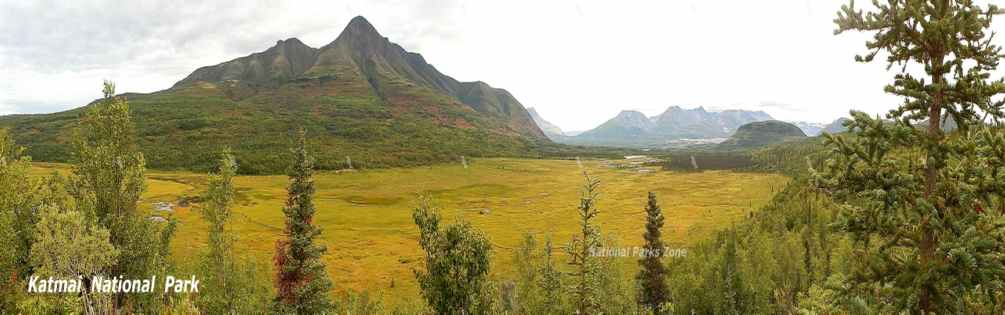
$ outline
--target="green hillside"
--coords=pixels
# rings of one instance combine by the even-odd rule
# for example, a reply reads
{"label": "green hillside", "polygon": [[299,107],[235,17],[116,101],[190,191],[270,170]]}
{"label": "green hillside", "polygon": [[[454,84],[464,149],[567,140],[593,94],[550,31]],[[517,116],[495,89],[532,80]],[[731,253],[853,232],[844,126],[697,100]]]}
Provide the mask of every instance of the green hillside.
{"label": "green hillside", "polygon": [[[268,50],[213,66],[199,68],[169,89],[148,94],[126,94],[148,165],[153,168],[207,170],[222,147],[231,146],[236,153],[242,173],[276,173],[283,172],[292,131],[301,127],[307,129],[321,169],[347,168],[349,158],[355,168],[415,165],[458,160],[460,156],[537,156],[538,147],[552,145],[519,102],[507,91],[494,88],[483,82],[459,82],[439,72],[417,54],[408,52],[383,37],[362,16],[352,20],[336,41],[318,49],[309,47],[294,38],[281,41]],[[69,140],[82,108],[59,113],[0,116],[0,128],[7,128],[36,160],[61,162],[71,160]]]}
{"label": "green hillside", "polygon": [[717,148],[724,149],[740,149],[762,147],[771,144],[804,138],[807,136],[798,127],[792,124],[775,120],[768,121],[752,122],[739,127],[735,133],[728,139],[720,144]]}

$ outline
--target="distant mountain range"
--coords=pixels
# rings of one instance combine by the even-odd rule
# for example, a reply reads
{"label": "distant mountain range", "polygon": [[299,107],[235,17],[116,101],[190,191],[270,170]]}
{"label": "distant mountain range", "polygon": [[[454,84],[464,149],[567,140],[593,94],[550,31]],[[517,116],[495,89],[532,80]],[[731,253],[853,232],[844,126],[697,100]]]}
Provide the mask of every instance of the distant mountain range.
{"label": "distant mountain range", "polygon": [[[506,90],[495,88],[481,81],[461,82],[441,73],[420,55],[406,50],[384,37],[362,16],[352,19],[335,40],[319,48],[313,48],[294,38],[278,41],[272,48],[215,65],[199,68],[166,90],[147,94],[126,94],[148,166],[167,169],[210,169],[223,147],[233,147],[243,173],[278,173],[285,169],[288,140],[293,129],[306,128],[321,168],[339,168],[349,155],[356,166],[400,166],[457,160],[459,156],[510,156],[535,155],[539,146],[552,144],[521,103]],[[84,107],[60,113],[0,116],[0,128],[10,128],[19,143],[25,145],[37,161],[65,161],[70,158],[70,132]],[[95,92],[100,88],[100,82],[95,82]]]}
{"label": "distant mountain range", "polygon": [[805,135],[810,136],[815,136],[819,135],[828,124],[824,123],[819,123],[800,121],[790,121],[788,122],[796,126],[803,131]]}
{"label": "distant mountain range", "polygon": [[842,117],[826,125],[822,128],[821,132],[838,133],[847,131],[847,129],[844,125],[844,121],[845,122],[851,119]]}
{"label": "distant mountain range", "polygon": [[638,147],[674,147],[683,139],[722,139],[730,136],[743,124],[758,121],[773,120],[771,116],[762,111],[731,110],[717,111],[708,111],[702,107],[691,109],[685,109],[678,106],[672,106],[659,115],[649,117],[638,111],[624,111],[597,127],[574,136],[560,136],[551,139],[561,143],[583,145]]}

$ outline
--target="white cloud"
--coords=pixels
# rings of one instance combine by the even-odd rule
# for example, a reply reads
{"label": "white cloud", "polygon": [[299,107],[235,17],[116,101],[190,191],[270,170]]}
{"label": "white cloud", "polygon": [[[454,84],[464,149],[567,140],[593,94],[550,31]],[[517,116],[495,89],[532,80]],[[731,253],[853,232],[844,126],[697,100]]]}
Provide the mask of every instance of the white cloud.
{"label": "white cloud", "polygon": [[22,113],[44,112],[77,107],[99,96],[101,79],[115,79],[121,92],[150,92],[166,88],[200,66],[215,64],[268,48],[277,40],[295,36],[316,48],[331,42],[353,15],[364,15],[385,36],[410,50],[421,53],[442,72],[464,81],[481,80],[510,91],[525,105],[536,108],[545,118],[567,130],[587,130],[625,109],[639,109],[648,114],[658,114],[668,106],[760,109],[784,120],[830,121],[853,108],[881,114],[899,102],[881,91],[893,76],[882,64],[856,64],[852,57],[864,49],[865,34],[833,35],[833,16],[845,0],[716,1],[693,0],[620,2],[608,1],[404,1],[214,2],[178,3],[174,1],[63,3],[56,7],[50,3],[28,3],[0,0],[0,87],[0,110]]}

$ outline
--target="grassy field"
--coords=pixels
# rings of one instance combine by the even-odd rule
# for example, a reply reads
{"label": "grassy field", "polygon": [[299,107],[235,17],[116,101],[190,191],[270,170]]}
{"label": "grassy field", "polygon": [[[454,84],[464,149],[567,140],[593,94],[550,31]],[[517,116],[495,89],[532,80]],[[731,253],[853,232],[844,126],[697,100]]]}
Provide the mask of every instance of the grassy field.
{"label": "grassy field", "polygon": [[[618,237],[621,246],[641,246],[647,190],[657,192],[667,219],[663,234],[672,247],[683,247],[745,217],[768,201],[776,190],[780,190],[789,179],[776,174],[717,171],[682,173],[658,171],[650,173],[604,167],[600,161],[584,161],[582,170],[575,161],[502,159],[477,159],[466,168],[459,164],[412,168],[318,173],[315,178],[318,213],[315,221],[323,230],[322,238],[330,250],[324,259],[338,290],[355,289],[382,293],[385,298],[419,297],[412,270],[421,266],[421,254],[417,241],[418,232],[411,219],[411,211],[420,195],[430,196],[446,221],[466,220],[488,235],[494,246],[492,276],[500,280],[511,271],[512,251],[525,233],[548,235],[559,245],[567,243],[577,228],[576,208],[585,170],[602,181],[599,222],[604,233]],[[282,206],[285,200],[286,176],[242,176],[237,178],[238,200],[231,226],[238,237],[238,251],[269,261],[283,225]],[[183,172],[162,172],[151,170],[142,206],[152,211],[154,202],[165,201],[177,204],[179,197],[200,195],[205,186],[206,175]],[[177,218],[180,224],[173,245],[174,255],[182,267],[194,260],[206,242],[206,226],[195,207],[176,207],[172,213],[163,215]],[[64,165],[38,163],[34,170],[38,175],[68,170]],[[626,268],[634,268],[634,258],[623,258]]]}

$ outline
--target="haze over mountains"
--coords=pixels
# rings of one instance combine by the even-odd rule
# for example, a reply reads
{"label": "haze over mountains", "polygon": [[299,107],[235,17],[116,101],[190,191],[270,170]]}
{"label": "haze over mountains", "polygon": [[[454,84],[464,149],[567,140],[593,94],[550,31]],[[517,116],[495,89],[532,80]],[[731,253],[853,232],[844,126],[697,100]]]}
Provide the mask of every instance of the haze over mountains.
{"label": "haze over mountains", "polygon": [[[274,46],[263,51],[212,66],[201,67],[166,90],[147,94],[126,94],[148,165],[155,168],[209,169],[224,146],[233,148],[244,173],[275,173],[284,171],[286,154],[293,129],[305,128],[310,138],[321,168],[342,168],[349,157],[355,166],[401,166],[456,160],[461,156],[516,156],[537,155],[537,147],[551,144],[521,103],[506,90],[495,88],[483,82],[461,82],[441,73],[419,54],[407,51],[384,37],[362,16],[352,19],[336,39],[323,47],[313,48],[294,38],[278,41]],[[65,161],[69,159],[71,132],[83,107],[59,113],[1,116],[0,127],[10,128],[17,141],[25,145],[37,161]],[[100,90],[100,82],[95,82],[95,89]]]}
{"label": "haze over mountains", "polygon": [[[719,143],[734,135],[741,126],[749,123],[776,120],[769,114],[761,110],[756,111],[732,109],[717,111],[710,111],[702,107],[687,109],[677,106],[671,106],[660,115],[648,116],[641,112],[633,110],[623,110],[619,114],[593,129],[581,132],[569,132],[548,121],[532,108],[528,110],[533,119],[549,138],[556,142],[568,144],[623,147],[670,148]],[[840,118],[830,123],[821,123],[798,121],[785,123],[795,126],[806,136],[817,136],[825,131],[833,133],[845,131],[842,122],[847,118]]]}
{"label": "haze over mountains", "polygon": [[552,137],[556,142],[571,144],[640,147],[662,147],[673,146],[679,140],[720,139],[728,137],[740,126],[750,122],[772,120],[770,115],[762,111],[732,110],[708,111],[703,107],[687,109],[677,106],[671,106],[661,114],[649,117],[638,111],[626,110],[595,128],[574,136]]}
{"label": "haze over mountains", "polygon": [[558,139],[556,138],[567,136],[567,134],[558,126],[548,121],[544,120],[536,110],[532,107],[527,109],[529,113],[533,120],[537,125],[544,133],[547,137],[553,140]]}

